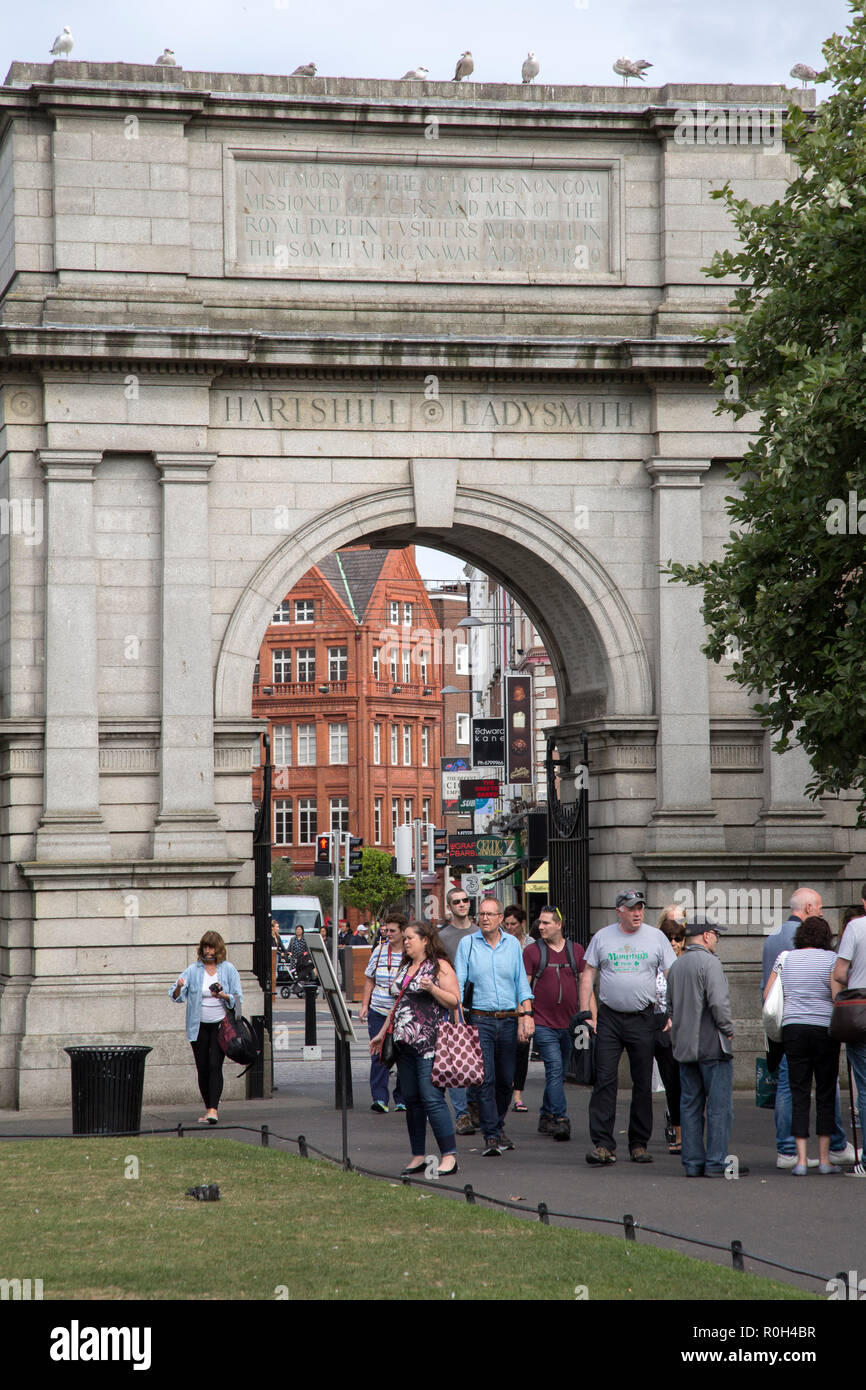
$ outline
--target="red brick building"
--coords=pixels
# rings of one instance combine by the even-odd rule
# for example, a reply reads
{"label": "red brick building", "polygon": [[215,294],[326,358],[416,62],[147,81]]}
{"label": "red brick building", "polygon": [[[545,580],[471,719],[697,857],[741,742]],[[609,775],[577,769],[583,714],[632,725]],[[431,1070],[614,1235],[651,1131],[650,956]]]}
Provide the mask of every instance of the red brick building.
{"label": "red brick building", "polygon": [[[261,646],[252,702],[253,715],[268,720],[273,766],[273,853],[286,853],[299,875],[313,870],[316,835],[334,828],[362,836],[365,844],[393,853],[395,825],[418,816],[439,823],[440,758],[442,747],[441,647],[436,616],[415,564],[414,549],[387,551],[358,546],[334,552],[310,569],[280,604]],[[262,777],[258,768],[253,775],[253,798],[261,799]]]}

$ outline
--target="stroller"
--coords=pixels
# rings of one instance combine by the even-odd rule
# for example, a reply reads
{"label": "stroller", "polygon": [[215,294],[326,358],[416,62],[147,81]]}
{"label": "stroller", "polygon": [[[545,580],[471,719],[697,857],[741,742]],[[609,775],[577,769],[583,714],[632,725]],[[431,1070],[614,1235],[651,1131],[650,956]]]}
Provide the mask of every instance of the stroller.
{"label": "stroller", "polygon": [[299,959],[293,956],[288,950],[278,957],[277,974],[277,984],[281,997],[286,999],[294,995],[299,999],[305,997],[305,986],[314,980],[315,974],[313,963],[309,952],[305,952]]}

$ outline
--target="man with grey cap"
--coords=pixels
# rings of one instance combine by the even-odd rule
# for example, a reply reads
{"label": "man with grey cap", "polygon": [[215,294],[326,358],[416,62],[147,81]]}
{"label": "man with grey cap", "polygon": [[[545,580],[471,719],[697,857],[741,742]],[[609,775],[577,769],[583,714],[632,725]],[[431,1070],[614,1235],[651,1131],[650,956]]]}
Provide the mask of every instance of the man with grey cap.
{"label": "man with grey cap", "polygon": [[[728,986],[722,966],[715,953],[723,928],[701,916],[685,924],[686,946],[667,976],[667,998],[672,1020],[671,1031],[673,1054],[680,1066],[681,1098],[682,1163],[687,1177],[724,1177],[726,1168],[733,1115],[732,1090],[733,1065],[732,1054],[733,1023]],[[748,1171],[739,1166],[740,1175]]]}
{"label": "man with grey cap", "polygon": [[[593,1148],[585,1157],[591,1166],[606,1166],[615,1162],[615,1138],[618,1068],[623,1049],[628,1053],[632,1084],[632,1096],[628,1129],[628,1141],[631,1160],[640,1163],[653,1162],[646,1148],[653,1130],[652,1073],[656,1029],[655,1012],[657,972],[660,968],[667,972],[677,958],[665,934],[643,922],[644,894],[635,890],[623,890],[615,897],[618,921],[599,930],[590,941],[580,979],[580,1009],[591,1013],[596,1033],[596,1079],[589,1105],[589,1122]],[[599,985],[599,1003],[596,1011],[594,988],[597,978]]]}

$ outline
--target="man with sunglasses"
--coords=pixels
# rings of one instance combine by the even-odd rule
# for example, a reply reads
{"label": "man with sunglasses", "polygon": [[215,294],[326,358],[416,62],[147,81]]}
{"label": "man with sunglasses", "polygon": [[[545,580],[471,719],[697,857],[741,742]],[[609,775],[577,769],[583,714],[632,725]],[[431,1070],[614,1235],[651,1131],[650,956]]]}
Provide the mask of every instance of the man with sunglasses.
{"label": "man with sunglasses", "polygon": [[[680,1067],[681,1099],[682,1163],[687,1177],[725,1177],[733,1116],[732,1088],[733,1066],[732,1050],[733,1022],[727,980],[716,952],[721,933],[727,929],[702,918],[685,923],[686,943],[684,951],[671,968],[667,978],[667,999],[671,1014],[671,1034],[673,1054]],[[749,1170],[739,1165],[738,1177]]]}
{"label": "man with sunglasses", "polygon": [[561,915],[556,907],[547,905],[541,909],[536,924],[540,942],[530,941],[524,949],[524,966],[533,991],[533,1014],[535,1022],[535,1043],[541,1056],[545,1073],[545,1085],[539,1117],[538,1132],[551,1136],[558,1141],[569,1141],[571,1134],[564,1085],[574,1046],[570,1024],[578,1008],[578,979],[584,963],[584,952],[581,945],[565,940]]}
{"label": "man with sunglasses", "polygon": [[[454,965],[459,944],[476,930],[476,924],[470,915],[471,899],[464,889],[454,886],[447,892],[446,901],[450,922],[439,928],[439,938],[452,966]],[[479,1123],[477,1087],[464,1088],[450,1088],[449,1094],[455,1115],[455,1130],[457,1134],[466,1136],[475,1134]]]}
{"label": "man with sunglasses", "polygon": [[[589,1122],[593,1148],[585,1157],[591,1166],[606,1166],[616,1162],[616,1110],[619,1063],[623,1050],[627,1051],[632,1082],[632,1095],[627,1134],[631,1161],[644,1164],[653,1162],[647,1148],[653,1126],[652,1075],[656,1030],[655,1013],[657,973],[660,968],[667,972],[677,958],[665,934],[643,922],[645,899],[641,891],[623,890],[615,898],[618,921],[597,931],[589,943],[580,980],[580,1010],[590,1013],[596,1032],[596,1079],[589,1105]],[[597,1010],[594,993],[596,978],[600,984]]]}

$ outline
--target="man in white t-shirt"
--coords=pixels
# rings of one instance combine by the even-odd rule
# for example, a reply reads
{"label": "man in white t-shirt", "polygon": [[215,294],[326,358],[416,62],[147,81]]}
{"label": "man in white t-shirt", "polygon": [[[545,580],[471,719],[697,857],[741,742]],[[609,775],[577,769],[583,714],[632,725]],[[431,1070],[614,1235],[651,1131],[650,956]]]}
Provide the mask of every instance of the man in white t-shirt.
{"label": "man in white t-shirt", "polygon": [[[615,1162],[615,1131],[619,1060],[624,1049],[628,1053],[632,1084],[628,1139],[631,1160],[640,1163],[653,1162],[646,1148],[652,1133],[652,1069],[656,1029],[655,1012],[657,971],[661,968],[666,972],[677,958],[665,934],[643,922],[645,900],[642,892],[624,889],[616,896],[617,922],[598,931],[591,939],[580,979],[580,1009],[591,1012],[596,1030],[596,1079],[589,1105],[589,1122],[593,1148],[585,1157],[591,1166],[606,1166]],[[593,990],[598,978],[599,998],[597,1016]]]}
{"label": "man in white t-shirt", "polygon": [[[866,915],[852,919],[846,926],[837,952],[837,961],[833,973],[833,980],[843,988],[866,990]],[[857,1085],[860,1126],[860,1146],[866,1150],[866,1041],[856,1044],[846,1043],[848,1060]],[[858,1162],[851,1176],[866,1177],[866,1166]],[[866,883],[861,887],[861,900],[866,914]]]}

